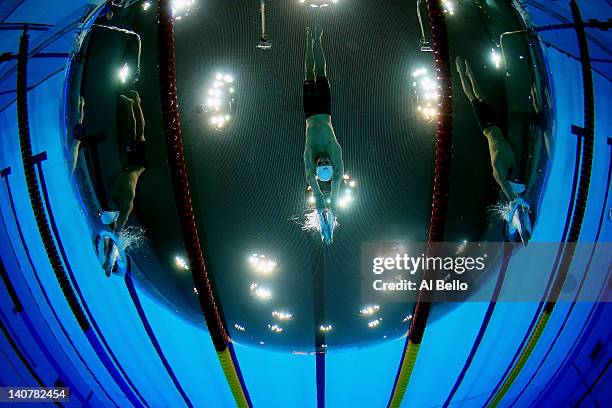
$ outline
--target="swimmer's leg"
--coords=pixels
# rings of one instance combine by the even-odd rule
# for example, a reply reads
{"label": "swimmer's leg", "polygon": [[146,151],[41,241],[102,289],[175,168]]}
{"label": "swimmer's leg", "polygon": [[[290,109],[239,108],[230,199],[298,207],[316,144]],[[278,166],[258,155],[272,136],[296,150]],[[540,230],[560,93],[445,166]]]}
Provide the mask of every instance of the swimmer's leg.
{"label": "swimmer's leg", "polygon": [[463,69],[463,61],[460,57],[456,57],[456,67],[461,83],[463,90],[465,94],[471,102],[475,100],[475,96],[472,90],[471,84],[465,76]]}
{"label": "swimmer's leg", "polygon": [[313,48],[313,41],[311,29],[308,26],[306,29],[306,45],[305,68],[305,81],[315,81],[315,64]]}
{"label": "swimmer's leg", "polygon": [[135,117],[136,129],[136,136],[135,140],[140,141],[144,141],[145,139],[144,135],[145,121],[141,105],[141,99],[137,91],[131,90],[127,93],[134,102],[135,111],[133,112]]}
{"label": "swimmer's leg", "polygon": [[72,161],[71,162],[70,171],[72,175],[75,171],[78,159],[79,152],[81,141],[79,140],[74,139],[71,143],[70,150],[70,156],[69,156]]}
{"label": "swimmer's leg", "polygon": [[315,56],[314,54],[315,62],[315,73],[316,77],[326,77],[326,60],[323,49],[321,41],[322,33],[322,29],[317,25],[315,28],[315,39],[314,39],[316,47],[315,48]]}
{"label": "swimmer's leg", "polygon": [[471,83],[471,86],[475,97],[481,101],[485,101],[484,95],[481,90],[470,66],[468,61],[466,60],[465,62],[466,70],[465,72]]}
{"label": "swimmer's leg", "polygon": [[[73,174],[76,168],[81,142],[80,138],[84,137],[81,133],[80,135],[75,134],[71,143],[70,150],[71,166],[71,174]],[[78,106],[78,124],[82,126],[84,119],[84,111],[85,101],[83,96],[80,96]]]}
{"label": "swimmer's leg", "polygon": [[136,120],[134,112],[134,100],[124,95],[120,95],[120,99],[124,104],[127,111],[127,129],[126,129],[131,140],[136,140]]}
{"label": "swimmer's leg", "polygon": [[81,124],[83,123],[84,119],[84,112],[85,100],[83,96],[79,96],[78,111],[78,123]]}

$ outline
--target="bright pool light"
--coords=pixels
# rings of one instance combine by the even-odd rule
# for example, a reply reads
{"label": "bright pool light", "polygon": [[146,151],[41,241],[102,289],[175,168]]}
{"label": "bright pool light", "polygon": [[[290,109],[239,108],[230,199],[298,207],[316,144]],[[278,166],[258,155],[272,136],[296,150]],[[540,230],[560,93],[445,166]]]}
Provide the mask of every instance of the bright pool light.
{"label": "bright pool light", "polygon": [[232,118],[231,112],[233,108],[235,88],[229,85],[234,82],[234,77],[230,74],[220,72],[216,72],[206,93],[207,97],[203,110],[204,112],[208,113],[209,118],[209,122],[216,130],[220,131],[226,128],[229,124]]}
{"label": "bright pool light", "polygon": [[126,83],[127,80],[129,76],[129,67],[127,63],[123,63],[125,64],[119,69],[118,74],[119,79],[121,83]]}
{"label": "bright pool light", "polygon": [[343,174],[343,180],[342,193],[339,199],[338,204],[341,208],[345,208],[349,207],[354,200],[354,190],[356,186],[356,181],[351,179],[351,177],[347,174]]}
{"label": "bright pool light", "polygon": [[293,316],[290,312],[276,311],[276,310],[272,312],[272,316],[279,320],[284,321],[290,320],[294,317]]}
{"label": "bright pool light", "polygon": [[379,305],[373,304],[375,305],[370,305],[363,307],[360,311],[360,315],[367,316],[368,316],[372,315],[380,310],[380,309]]}
{"label": "bright pool light", "polygon": [[495,67],[499,69],[501,66],[502,58],[500,54],[494,49],[492,49],[490,58]]}
{"label": "bright pool light", "polygon": [[179,256],[175,256],[175,264],[177,268],[184,270],[189,270],[189,267],[187,261],[183,258]]}
{"label": "bright pool light", "polygon": [[337,4],[338,0],[299,0],[299,3],[307,5],[313,8],[324,8],[328,7],[333,4]]}
{"label": "bright pool light", "polygon": [[402,323],[405,323],[412,319],[412,315],[410,314],[411,315],[407,315],[402,321]]}
{"label": "bright pool light", "polygon": [[382,318],[378,318],[369,322],[368,323],[368,327],[371,328],[375,328],[379,326],[382,321]]}
{"label": "bright pool light", "polygon": [[172,0],[172,14],[175,19],[180,20],[183,15],[187,16],[191,10],[191,7],[195,4],[195,0]]}
{"label": "bright pool light", "polygon": [[427,69],[421,67],[412,72],[412,77],[413,79],[412,84],[415,96],[417,113],[428,122],[431,122],[436,119],[438,113],[437,106],[437,102],[439,97],[438,90],[438,83],[430,75]]}
{"label": "bright pool light", "polygon": [[331,324],[323,324],[325,325],[320,325],[319,329],[320,331],[325,333],[331,331],[333,328]]}
{"label": "bright pool light", "polygon": [[345,208],[349,206],[353,199],[351,195],[346,194],[339,198],[338,204],[341,208]]}
{"label": "bright pool light", "polygon": [[239,324],[235,324],[234,327],[238,330],[242,332],[245,332],[245,328],[243,326]]}
{"label": "bright pool light", "polygon": [[224,116],[218,115],[217,116],[213,116],[210,120],[212,125],[213,125],[219,130],[225,127],[227,121]]}
{"label": "bright pool light", "polygon": [[150,8],[151,4],[149,1],[146,1],[142,3],[142,7],[144,11],[148,10]]}
{"label": "bright pool light", "polygon": [[284,329],[276,324],[268,324],[268,326],[269,330],[275,333],[281,333],[283,330]]}
{"label": "bright pool light", "polygon": [[450,15],[454,15],[455,7],[455,5],[453,1],[451,0],[441,0],[441,5],[444,13],[446,13]]}
{"label": "bright pool light", "polygon": [[252,254],[249,258],[248,262],[252,269],[257,272],[261,274],[267,275],[271,273],[276,270],[277,266],[278,266],[276,261],[263,255],[259,254]]}
{"label": "bright pool light", "polygon": [[250,285],[250,289],[251,295],[261,300],[269,300],[272,296],[272,294],[270,290],[266,288],[262,287],[258,284],[257,283],[253,283]]}
{"label": "bright pool light", "polygon": [[424,76],[423,75],[427,74],[427,70],[424,68],[419,68],[414,71],[413,71],[412,75],[415,79],[416,78],[420,76]]}

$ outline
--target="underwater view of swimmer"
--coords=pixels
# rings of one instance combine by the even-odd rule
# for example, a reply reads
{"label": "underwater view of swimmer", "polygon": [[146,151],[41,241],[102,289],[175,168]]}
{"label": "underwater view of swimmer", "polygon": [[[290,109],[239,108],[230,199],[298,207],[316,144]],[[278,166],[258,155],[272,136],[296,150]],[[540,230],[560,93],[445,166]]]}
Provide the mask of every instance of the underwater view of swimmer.
{"label": "underwater view of swimmer", "polygon": [[85,140],[84,120],[85,108],[85,100],[83,96],[79,97],[78,107],[77,122],[74,126],[72,130],[72,141],[70,145],[69,159],[71,160],[70,165],[70,171],[72,175],[76,168],[78,160],[79,152],[82,144]]}
{"label": "underwater view of swimmer", "polygon": [[461,57],[457,57],[455,61],[457,70],[464,93],[469,100],[473,108],[478,124],[488,143],[491,163],[494,178],[509,200],[514,200],[517,196],[518,191],[511,181],[513,172],[517,172],[517,163],[512,148],[508,142],[499,126],[499,120],[495,111],[487,101],[477,81],[468,60],[463,61]]}
{"label": "underwater view of swimmer", "polygon": [[[137,91],[131,90],[118,96],[124,119],[118,123],[127,133],[129,140],[124,147],[127,159],[125,166],[116,178],[112,187],[111,196],[107,208],[100,216],[102,223],[109,226],[115,234],[121,234],[133,210],[138,182],[147,165],[147,157],[144,130],[145,121],[141,105],[141,98]],[[106,276],[110,276],[119,254],[115,241],[107,238],[104,243],[105,260],[103,266]]]}
{"label": "underwater view of swimmer", "polygon": [[[322,45],[322,38],[323,32],[321,26],[315,26],[314,37],[310,27],[306,28],[305,80],[303,86],[303,105],[306,123],[304,159],[306,179],[311,188],[315,199],[323,241],[327,244],[333,243],[333,233],[336,223],[336,216],[340,189],[344,172],[344,166],[342,158],[342,149],[336,138],[331,119],[331,92],[326,70],[326,61]],[[327,201],[318,182],[325,183],[331,183],[331,190]]]}
{"label": "underwater view of swimmer", "polygon": [[117,177],[114,183],[108,209],[102,213],[101,218],[103,223],[107,225],[112,225],[113,230],[117,232],[121,231],[125,226],[134,207],[134,200],[136,196],[136,188],[140,177],[146,168],[147,162],[147,158],[144,131],[145,122],[141,106],[141,100],[138,92],[134,90],[130,90],[127,96],[122,94],[119,97],[122,104],[126,110],[127,118],[126,129],[132,140],[127,143],[125,147],[125,151],[127,156],[127,161],[126,165]]}

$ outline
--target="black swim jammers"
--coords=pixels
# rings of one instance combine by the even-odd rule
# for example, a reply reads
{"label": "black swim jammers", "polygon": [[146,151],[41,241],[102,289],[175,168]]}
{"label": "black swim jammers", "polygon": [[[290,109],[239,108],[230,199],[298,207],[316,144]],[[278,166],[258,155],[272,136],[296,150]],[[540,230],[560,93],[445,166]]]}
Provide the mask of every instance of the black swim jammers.
{"label": "black swim jammers", "polygon": [[483,131],[489,127],[495,126],[499,126],[497,116],[495,112],[491,106],[486,102],[478,99],[474,99],[471,103],[475,113],[479,127]]}
{"label": "black swim jammers", "polygon": [[147,157],[145,141],[133,141],[126,146],[127,160],[129,166],[138,166],[146,168],[147,164]]}
{"label": "black swim jammers", "polygon": [[86,135],[84,125],[80,123],[78,123],[73,126],[73,138],[81,142],[84,142],[85,140]]}
{"label": "black swim jammers", "polygon": [[321,77],[317,77],[315,81],[311,80],[306,80],[303,85],[303,103],[306,120],[307,119],[312,116],[318,114],[324,114],[331,115],[331,95],[329,83],[327,77],[323,76]]}

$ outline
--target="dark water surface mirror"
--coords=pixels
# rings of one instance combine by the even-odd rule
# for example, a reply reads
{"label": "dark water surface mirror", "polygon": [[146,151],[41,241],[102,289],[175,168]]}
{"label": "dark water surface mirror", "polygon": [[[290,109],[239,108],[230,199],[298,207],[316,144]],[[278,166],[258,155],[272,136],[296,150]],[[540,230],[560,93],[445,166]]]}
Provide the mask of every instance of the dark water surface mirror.
{"label": "dark water surface mirror", "polygon": [[[352,346],[403,336],[407,331],[413,306],[410,302],[364,303],[361,296],[361,246],[369,242],[427,242],[431,211],[439,89],[426,6],[404,1],[255,1],[174,1],[174,28],[177,88],[183,143],[199,235],[216,296],[233,340],[295,351],[312,351],[322,335],[327,347]],[[75,184],[96,228],[114,230],[127,247],[133,275],[152,296],[195,325],[202,325],[203,319],[178,224],[165,147],[158,72],[157,2],[140,1],[123,8],[108,5],[83,35],[69,70],[67,101],[67,159],[74,169]],[[453,150],[445,241],[455,243],[527,239],[526,232],[507,222],[509,209],[518,197],[530,208],[531,222],[535,222],[540,190],[546,174],[550,131],[547,77],[536,41],[523,31],[527,24],[506,1],[443,1],[451,57]],[[455,306],[451,303],[434,305],[433,320]],[[331,183],[316,166],[331,165]],[[335,221],[319,217],[324,207],[333,211]],[[326,219],[334,240],[324,236]],[[111,275],[113,264],[104,265]]]}

